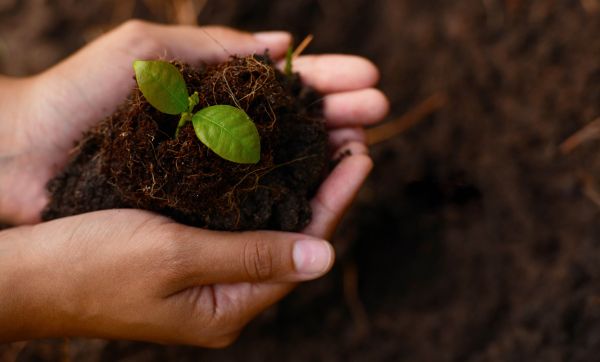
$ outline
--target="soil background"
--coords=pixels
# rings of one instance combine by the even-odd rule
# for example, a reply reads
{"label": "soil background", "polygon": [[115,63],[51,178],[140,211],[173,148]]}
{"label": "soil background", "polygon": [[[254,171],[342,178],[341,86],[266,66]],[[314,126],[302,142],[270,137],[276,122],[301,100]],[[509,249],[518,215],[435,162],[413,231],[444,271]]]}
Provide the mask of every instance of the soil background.
{"label": "soil background", "polygon": [[[201,360],[238,361],[596,361],[600,350],[600,138],[578,144],[570,153],[561,152],[560,144],[600,116],[600,2],[596,0],[566,1],[484,0],[287,0],[201,1],[200,24],[226,24],[249,30],[288,29],[301,39],[310,32],[316,37],[308,53],[338,52],[359,54],[370,58],[382,69],[381,87],[392,99],[392,119],[401,115],[432,94],[442,92],[448,96],[447,105],[402,134],[372,147],[376,168],[334,240],[340,258],[329,277],[304,285],[252,323],[234,346],[219,351],[100,340],[51,340],[3,346],[0,355],[10,360],[119,360],[124,361]],[[73,1],[0,0],[0,71],[16,75],[32,74],[58,61],[100,33],[131,16],[172,23],[173,13],[157,11],[156,1]]]}

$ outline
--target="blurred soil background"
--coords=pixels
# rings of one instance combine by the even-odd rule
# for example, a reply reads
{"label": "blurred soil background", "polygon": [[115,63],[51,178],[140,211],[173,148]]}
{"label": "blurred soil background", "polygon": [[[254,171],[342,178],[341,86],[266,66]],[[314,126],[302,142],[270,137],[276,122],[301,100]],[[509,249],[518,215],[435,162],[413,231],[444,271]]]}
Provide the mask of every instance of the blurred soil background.
{"label": "blurred soil background", "polygon": [[600,356],[600,91],[600,1],[452,0],[269,0],[146,1],[0,0],[0,73],[22,76],[40,72],[126,19],[136,17],[166,23],[224,24],[251,31],[270,29],[290,30],[299,40],[312,33],[316,37],[306,53],[355,53],[372,59],[382,70],[381,87],[392,100],[392,113],[386,126],[369,131],[376,168],[334,241],[340,256],[330,276],[301,287],[250,325],[235,345],[218,351],[187,347],[169,347],[121,341],[83,340],[53,340],[7,345],[0,348],[0,360],[142,361],[187,360],[258,361],[592,361]]}

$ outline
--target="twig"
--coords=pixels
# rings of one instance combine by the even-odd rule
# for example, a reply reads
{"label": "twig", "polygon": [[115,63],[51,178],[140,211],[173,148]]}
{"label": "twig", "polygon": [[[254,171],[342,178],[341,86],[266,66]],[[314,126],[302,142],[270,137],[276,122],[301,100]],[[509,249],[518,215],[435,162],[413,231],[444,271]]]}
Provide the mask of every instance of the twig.
{"label": "twig", "polygon": [[600,117],[592,121],[569,137],[565,141],[560,144],[560,150],[563,154],[567,154],[571,152],[581,144],[591,140],[596,139],[600,137]]}
{"label": "twig", "polygon": [[306,36],[306,37],[298,46],[295,50],[292,55],[292,59],[299,57],[310,44],[313,41],[314,37],[312,34],[310,34]]}
{"label": "twig", "polygon": [[395,137],[417,124],[431,114],[445,106],[447,102],[447,95],[444,93],[435,93],[406,113],[400,117],[396,119],[376,127],[367,130],[366,132],[368,145],[373,145]]}

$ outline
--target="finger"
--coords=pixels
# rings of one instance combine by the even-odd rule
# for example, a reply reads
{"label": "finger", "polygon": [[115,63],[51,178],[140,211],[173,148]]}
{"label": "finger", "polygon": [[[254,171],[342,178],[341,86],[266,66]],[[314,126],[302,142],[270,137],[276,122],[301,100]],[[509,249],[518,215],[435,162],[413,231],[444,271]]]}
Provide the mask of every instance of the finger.
{"label": "finger", "polygon": [[334,261],[334,250],[328,242],[300,234],[266,231],[258,231],[238,233],[216,232],[187,227],[182,227],[179,231],[179,242],[186,250],[183,257],[182,270],[184,277],[181,281],[176,281],[178,288],[182,289],[192,285],[220,283],[302,281],[318,278],[329,271]]}
{"label": "finger", "polygon": [[[242,55],[256,53],[262,54],[268,48],[272,57],[276,59],[284,54],[291,38],[289,34],[284,32],[274,32],[250,34],[223,27],[199,27],[158,25],[137,20],[132,20],[101,37],[61,63],[39,76],[38,87],[34,88],[31,97],[41,100],[42,104],[36,105],[36,109],[42,109],[47,113],[44,118],[65,119],[58,132],[52,132],[64,138],[78,139],[83,131],[103,117],[108,116],[127,96],[135,84],[132,62],[139,59],[175,58],[191,64],[201,61],[214,62],[225,60],[232,54]],[[89,107],[83,115],[79,110],[80,102],[65,102],[75,95]],[[71,117],[76,113],[79,117]],[[51,138],[48,143],[54,142]]]}
{"label": "finger", "polygon": [[[377,67],[370,61],[362,57],[346,55],[311,55],[309,56],[301,56],[293,61],[293,70],[300,73],[302,80],[305,84],[315,88],[318,92],[325,93],[341,92],[361,89],[374,86],[378,81],[380,76]],[[280,62],[278,67],[283,68],[285,62]]]}
{"label": "finger", "polygon": [[331,130],[329,133],[329,142],[332,147],[336,150],[345,145],[351,142],[366,143],[366,135],[364,129],[357,127],[349,127],[347,128],[343,128]]}
{"label": "finger", "polygon": [[165,47],[169,56],[191,63],[196,63],[200,60],[211,63],[223,62],[233,55],[241,55],[262,54],[268,49],[272,59],[279,59],[284,55],[291,41],[291,35],[286,32],[263,32],[254,34],[243,32],[229,28],[217,26],[198,27],[186,26],[166,26],[153,24],[150,31]]}
{"label": "finger", "polygon": [[370,125],[381,121],[387,114],[389,110],[389,101],[381,91],[371,88],[353,91],[333,94],[325,96],[324,103],[324,112],[328,127],[333,128]]}
{"label": "finger", "polygon": [[345,144],[337,149],[334,153],[332,157],[332,161],[340,161],[344,158],[354,155],[369,155],[369,150],[367,146],[363,143],[359,142],[351,142]]}
{"label": "finger", "polygon": [[367,149],[364,145],[353,143],[353,147],[357,150],[357,154],[353,154],[342,159],[338,165],[320,187],[312,202],[313,217],[311,223],[305,228],[304,233],[315,237],[326,238],[330,238],[335,230],[344,213],[351,203],[360,189],[363,183],[373,167],[372,161],[369,156],[363,153]]}

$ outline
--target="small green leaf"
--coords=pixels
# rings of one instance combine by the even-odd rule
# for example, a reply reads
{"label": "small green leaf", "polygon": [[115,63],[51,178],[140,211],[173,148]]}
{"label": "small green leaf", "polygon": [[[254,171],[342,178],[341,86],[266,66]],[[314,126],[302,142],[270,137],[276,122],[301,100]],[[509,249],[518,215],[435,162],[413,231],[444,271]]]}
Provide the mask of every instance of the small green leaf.
{"label": "small green leaf", "polygon": [[151,105],[163,113],[175,115],[186,111],[188,107],[188,94],[185,82],[182,75],[174,65],[164,61],[146,61],[136,60],[133,65],[138,85],[143,95]]}
{"label": "small green leaf", "polygon": [[251,164],[257,163],[260,159],[260,137],[257,129],[254,123],[244,111],[238,108],[227,105],[216,105],[202,109],[193,116],[192,121],[197,137],[208,147],[221,157],[227,160],[238,163]]}

